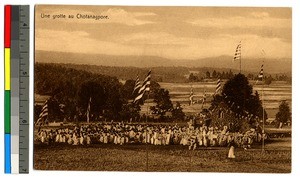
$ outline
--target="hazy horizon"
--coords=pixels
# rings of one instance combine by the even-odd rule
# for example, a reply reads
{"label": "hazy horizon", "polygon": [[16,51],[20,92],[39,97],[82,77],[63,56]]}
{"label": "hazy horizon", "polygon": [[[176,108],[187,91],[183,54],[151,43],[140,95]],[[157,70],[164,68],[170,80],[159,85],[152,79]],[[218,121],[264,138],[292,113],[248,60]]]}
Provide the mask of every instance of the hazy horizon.
{"label": "hazy horizon", "polygon": [[[68,52],[40,51],[39,50],[35,52],[35,62],[46,63],[68,64],[87,65],[106,66],[111,67],[135,67],[139,68],[158,67],[177,67],[200,68],[213,68],[217,69],[223,68],[235,70],[239,70],[239,61],[233,61],[231,56],[227,56],[211,57],[199,59],[190,59],[172,60],[167,58],[151,56],[129,56],[94,54],[83,54]],[[290,73],[292,70],[292,60],[285,61],[278,59],[244,58],[242,61],[242,70],[250,72],[258,72],[262,64],[264,64],[264,69],[266,73]]]}

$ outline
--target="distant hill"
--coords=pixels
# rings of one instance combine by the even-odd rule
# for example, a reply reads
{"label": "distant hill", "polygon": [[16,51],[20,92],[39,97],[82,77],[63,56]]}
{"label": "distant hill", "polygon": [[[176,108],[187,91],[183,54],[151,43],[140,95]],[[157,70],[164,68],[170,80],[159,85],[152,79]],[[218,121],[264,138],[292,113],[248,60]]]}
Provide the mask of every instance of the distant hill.
{"label": "distant hill", "polygon": [[[79,64],[98,65],[107,66],[130,67],[137,67],[141,68],[148,67],[146,68],[153,67],[196,67],[194,68],[203,67],[215,68],[232,69],[239,69],[239,62],[233,62],[232,57],[228,56],[221,56],[209,58],[205,58],[193,60],[186,59],[178,60],[174,60],[153,56],[117,56],[103,55],[85,54],[62,52],[36,51],[35,56],[35,61],[45,63],[68,63]],[[279,73],[283,73],[289,75],[291,74],[292,66],[292,59],[264,59],[264,71],[269,74]],[[242,63],[242,70],[249,72],[257,73],[260,71],[260,67],[262,63],[262,59],[253,59],[243,58]]]}

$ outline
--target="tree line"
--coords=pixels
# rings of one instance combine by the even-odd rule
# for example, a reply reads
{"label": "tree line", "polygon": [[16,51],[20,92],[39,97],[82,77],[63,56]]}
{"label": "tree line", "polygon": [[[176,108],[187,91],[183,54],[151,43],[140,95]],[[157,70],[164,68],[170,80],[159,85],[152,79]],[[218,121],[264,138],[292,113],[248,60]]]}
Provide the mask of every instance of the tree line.
{"label": "tree line", "polygon": [[[206,71],[205,74],[201,73],[190,73],[188,77],[188,82],[199,82],[204,81],[210,79],[216,80],[217,79],[226,79],[226,80],[230,79],[234,77],[234,74],[232,70],[226,71],[218,71],[215,70],[211,71]],[[265,75],[263,80],[265,83],[265,84],[269,85],[273,82],[271,81],[284,81],[290,84],[291,84],[292,78],[285,74],[276,74],[274,75]],[[248,79],[249,80],[259,80],[258,75],[259,74],[248,73],[247,77]]]}
{"label": "tree line", "polygon": [[[50,96],[47,102],[49,115],[48,116],[48,121],[58,121],[62,119],[73,122],[86,121],[89,114],[91,121],[101,121],[105,120],[126,121],[131,120],[142,121],[149,120],[149,116],[141,115],[141,107],[148,98],[156,104],[148,108],[153,120],[154,116],[162,121],[167,122],[171,120],[184,120],[186,116],[183,111],[180,103],[173,104],[168,90],[161,88],[159,84],[151,79],[150,92],[144,95],[142,99],[137,103],[132,103],[137,95],[133,91],[135,84],[135,80],[129,79],[122,83],[115,77],[69,68],[56,64],[48,64],[36,63],[35,68],[35,81],[34,85],[36,94]],[[255,125],[258,122],[267,119],[267,113],[263,108],[258,92],[253,92],[253,88],[249,83],[248,78],[242,74],[238,74],[227,80],[223,87],[222,91],[214,96],[209,109],[215,124],[219,122],[223,123],[232,124],[232,128],[236,130]],[[291,113],[288,105],[283,102],[279,108],[279,111],[275,119],[282,122],[291,121]],[[35,105],[35,120],[38,119],[43,107],[42,105]],[[226,120],[219,117],[221,112],[226,113]]]}
{"label": "tree line", "polygon": [[[173,107],[170,96],[164,94],[169,94],[168,90],[162,89],[158,83],[151,79],[150,91],[149,94],[145,94],[141,100],[137,103],[133,103],[134,99],[137,95],[133,91],[135,84],[135,80],[131,79],[126,80],[124,84],[122,83],[115,77],[69,68],[56,64],[50,64],[36,63],[35,68],[35,81],[34,85],[36,94],[50,96],[47,102],[49,114],[47,119],[50,121],[61,119],[73,121],[86,121],[89,114],[91,120],[95,121],[108,119],[113,120],[140,120],[141,105],[145,102],[146,99],[150,99],[158,105],[152,109],[152,114],[163,116],[167,111],[172,113],[171,117],[176,118],[184,116],[182,109],[178,105]],[[39,105],[35,105],[35,119],[38,119],[43,106]]]}

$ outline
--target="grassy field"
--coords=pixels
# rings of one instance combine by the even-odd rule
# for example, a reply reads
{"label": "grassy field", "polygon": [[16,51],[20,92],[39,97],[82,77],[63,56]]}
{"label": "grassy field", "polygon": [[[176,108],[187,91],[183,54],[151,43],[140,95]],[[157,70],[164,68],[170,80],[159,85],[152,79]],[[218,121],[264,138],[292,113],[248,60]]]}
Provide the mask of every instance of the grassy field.
{"label": "grassy field", "polygon": [[[216,82],[198,82],[196,83],[159,83],[161,87],[169,90],[170,92],[171,100],[174,102],[180,102],[183,108],[183,111],[188,114],[190,113],[200,112],[202,107],[201,100],[203,97],[204,91],[206,91],[207,99],[206,103],[204,107],[208,108],[210,104],[210,100],[212,100],[212,95],[214,94],[216,86]],[[292,87],[290,84],[286,84],[281,82],[274,82],[269,85],[265,85],[263,90],[264,106],[266,108],[269,118],[275,118],[275,116],[278,111],[279,105],[282,100],[286,100],[289,104],[291,109],[292,97]],[[199,101],[199,104],[195,104],[191,106],[189,104],[189,98],[191,87],[193,88],[194,94],[194,100]],[[249,81],[253,86],[253,92],[258,91],[258,92],[262,98],[262,85],[255,85],[255,81]],[[222,82],[223,85],[226,82]]]}
{"label": "grassy field", "polygon": [[[84,170],[107,171],[179,171],[186,172],[190,171],[195,172],[233,172],[266,173],[287,173],[291,172],[291,138],[281,138],[269,140],[266,144],[264,153],[261,149],[261,146],[255,146],[254,149],[245,150],[238,148],[236,151],[236,159],[227,159],[228,148],[201,148],[195,151],[189,151],[187,146],[177,146],[130,145],[121,146],[110,144],[83,146],[55,145],[51,146],[34,144],[34,168],[38,170]],[[160,83],[161,87],[169,90],[173,102],[179,101],[183,107],[183,111],[188,114],[200,113],[202,105],[201,103],[190,106],[188,99],[191,87],[193,87],[195,96],[194,100],[201,100],[205,89],[207,95],[213,95],[216,86],[215,82],[209,82],[205,83]],[[291,107],[292,92],[291,85],[279,83],[273,83],[264,88],[264,100],[269,118],[274,118],[277,112],[281,100],[287,100]],[[155,104],[146,103],[146,105],[142,106],[142,111],[146,112],[148,107]],[[209,107],[211,97],[207,97],[207,102],[204,107]],[[261,86],[254,86],[254,90],[261,92]]]}
{"label": "grassy field", "polygon": [[173,146],[134,145],[136,144],[122,146],[110,144],[102,144],[87,146],[80,146],[58,145],[49,146],[45,145],[34,145],[34,168],[38,170],[82,170],[105,171],[156,171],[169,172],[173,171],[188,172],[228,172],[273,173],[287,173],[291,172],[291,146],[290,138],[278,139],[277,140],[267,144],[264,153],[258,145],[253,149],[244,150],[240,148],[236,149],[236,159],[227,159],[228,148],[203,148],[193,151],[189,151],[186,146]]}

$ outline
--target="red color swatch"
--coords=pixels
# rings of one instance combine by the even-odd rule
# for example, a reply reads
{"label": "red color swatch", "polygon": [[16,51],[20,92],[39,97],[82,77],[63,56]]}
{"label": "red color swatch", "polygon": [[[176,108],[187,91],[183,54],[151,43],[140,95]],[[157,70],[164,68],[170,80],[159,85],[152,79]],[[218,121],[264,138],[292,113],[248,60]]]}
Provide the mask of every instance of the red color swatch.
{"label": "red color swatch", "polygon": [[6,5],[5,8],[4,13],[5,11],[4,19],[5,17],[4,22],[4,44],[5,48],[10,48],[11,44],[11,5]]}

